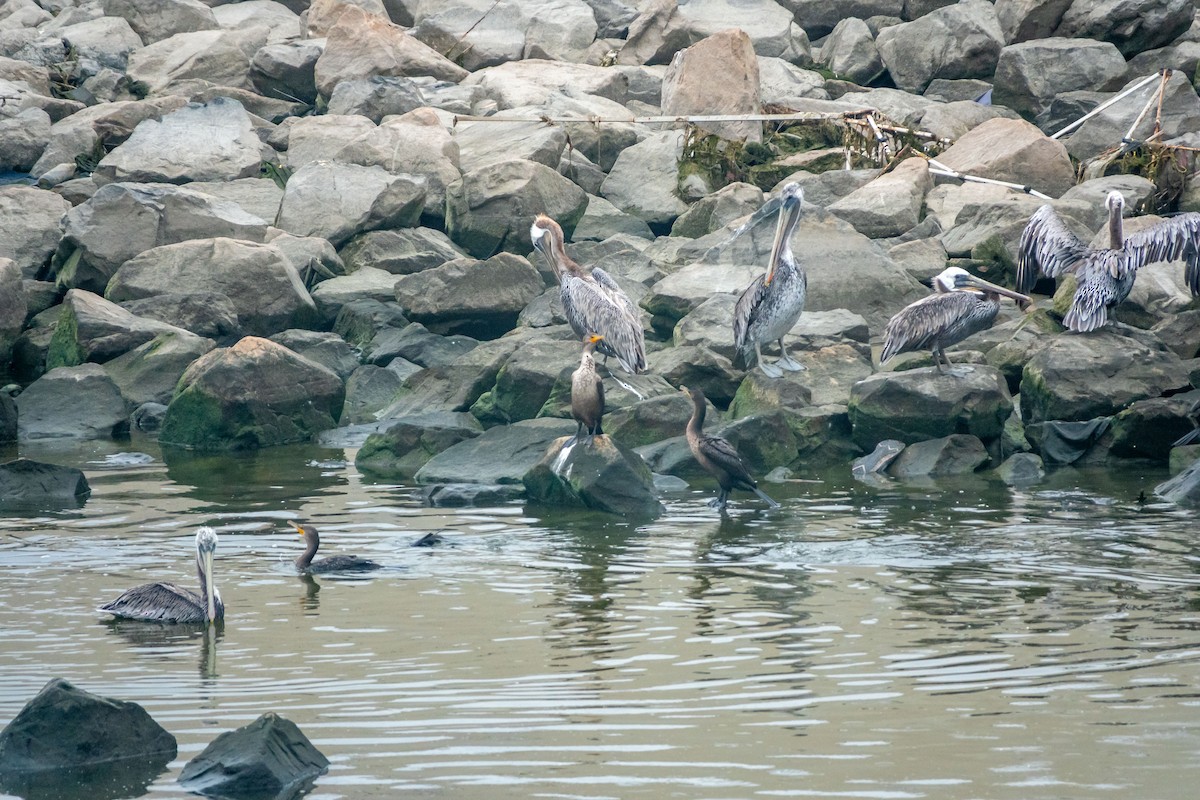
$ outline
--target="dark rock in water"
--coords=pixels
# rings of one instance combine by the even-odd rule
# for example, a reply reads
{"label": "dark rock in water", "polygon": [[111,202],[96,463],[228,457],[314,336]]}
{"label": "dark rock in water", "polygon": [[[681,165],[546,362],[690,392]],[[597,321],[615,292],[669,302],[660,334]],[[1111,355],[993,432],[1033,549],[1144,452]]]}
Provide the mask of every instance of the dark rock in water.
{"label": "dark rock in water", "polygon": [[977,366],[964,375],[940,374],[933,368],[872,375],[852,386],[848,411],[855,443],[864,448],[872,448],[883,439],[896,439],[908,443],[960,433],[974,435],[986,443],[1001,436],[1005,421],[1013,410],[1013,403],[1002,375],[994,368]]}
{"label": "dark rock in water", "polygon": [[[624,409],[605,415],[603,424],[609,435],[626,446],[635,448],[655,443],[671,437],[681,435],[692,412],[692,402],[680,392],[671,393],[637,402]],[[707,412],[713,420],[719,418],[719,413],[710,405]]]}
{"label": "dark rock in water", "polygon": [[6,393],[0,393],[0,443],[13,442],[17,440],[18,432],[18,411],[16,403],[13,397]]}
{"label": "dark rock in water", "polygon": [[1181,505],[1194,506],[1200,506],[1200,459],[1197,459],[1185,470],[1171,479],[1156,486],[1154,492],[1168,501]]}
{"label": "dark rock in water", "polygon": [[64,770],[125,762],[130,771],[140,776],[152,762],[156,775],[177,755],[176,739],[155,722],[143,708],[135,703],[104,698],[79,689],[60,677],[49,681],[0,734],[0,774],[6,780],[24,773],[36,773],[43,777]]}
{"label": "dark rock in water", "polygon": [[541,460],[548,445],[558,437],[574,433],[577,424],[572,420],[544,418],[524,421],[487,430],[482,436],[460,442],[430,459],[413,477],[420,484],[445,483],[521,484],[524,475]]}
{"label": "dark rock in water", "polygon": [[135,409],[131,416],[131,429],[146,433],[157,433],[161,428],[167,409],[167,405],[159,403],[147,402]]}
{"label": "dark rock in water", "polygon": [[1113,420],[1111,453],[1116,456],[1168,461],[1172,444],[1194,428],[1186,414],[1193,403],[1200,401],[1200,390],[1167,397],[1138,401],[1119,413]]}
{"label": "dark rock in water", "polygon": [[162,443],[203,450],[249,449],[307,440],[317,433],[336,426],[345,399],[342,381],[331,371],[269,340],[251,336],[244,338],[232,347],[216,349],[197,360],[184,374],[167,410],[160,436]]}
{"label": "dark rock in water", "polygon": [[681,435],[636,448],[635,452],[639,454],[654,473],[667,475],[680,478],[700,478],[708,476],[692,455],[685,437]]}
{"label": "dark rock in water", "polygon": [[1062,465],[1074,463],[1086,455],[1092,448],[1098,444],[1111,427],[1112,417],[1103,417],[1087,421],[1073,422],[1052,421],[1025,425],[1026,438],[1042,458],[1045,463]]}
{"label": "dark rock in water", "polygon": [[905,447],[904,443],[893,439],[887,439],[878,443],[873,451],[867,455],[854,460],[851,465],[851,472],[855,477],[871,474],[883,473],[901,452]]}
{"label": "dark rock in water", "polygon": [[387,427],[368,436],[356,455],[355,464],[359,469],[373,474],[400,477],[410,477],[434,456],[463,441],[477,437],[483,433],[483,428],[471,414],[463,412],[434,411],[402,418],[386,423]]}
{"label": "dark rock in water", "polygon": [[989,457],[979,437],[963,434],[956,434],[946,437],[914,443],[906,447],[887,472],[896,478],[933,477],[971,473],[988,462]]}
{"label": "dark rock in water", "polygon": [[188,791],[219,797],[261,797],[292,796],[298,793],[316,777],[327,770],[329,762],[312,744],[294,723],[269,711],[245,727],[221,734],[203,751],[184,766],[179,778],[180,785]]}
{"label": "dark rock in water", "polygon": [[655,492],[653,476],[642,458],[607,435],[600,434],[589,441],[585,438],[564,450],[567,437],[560,438],[551,445],[540,462],[522,477],[529,502],[558,506],[583,507],[628,516],[650,518],[657,516],[663,511]]}
{"label": "dark rock in water", "polygon": [[80,506],[90,494],[90,487],[82,471],[75,468],[43,463],[22,458],[0,464],[0,506],[35,507],[41,509]]}
{"label": "dark rock in water", "polygon": [[424,495],[425,502],[432,507],[446,507],[450,508],[465,507],[494,506],[514,501],[523,497],[523,491],[521,487],[510,485],[488,484],[438,484],[426,488]]}
{"label": "dark rock in water", "polygon": [[713,428],[706,434],[723,437],[731,443],[756,477],[777,466],[786,466],[796,460],[798,452],[798,444],[785,413],[775,412],[748,416]]}
{"label": "dark rock in water", "polygon": [[1016,453],[1003,462],[994,472],[1007,484],[1011,486],[1022,487],[1030,486],[1040,481],[1045,475],[1042,459],[1031,453]]}

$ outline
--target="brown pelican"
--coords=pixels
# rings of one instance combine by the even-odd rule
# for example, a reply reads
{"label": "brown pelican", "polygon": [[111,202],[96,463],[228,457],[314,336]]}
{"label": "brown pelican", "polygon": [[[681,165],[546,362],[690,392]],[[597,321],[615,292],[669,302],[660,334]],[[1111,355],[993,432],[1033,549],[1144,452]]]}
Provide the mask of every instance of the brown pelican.
{"label": "brown pelican", "polygon": [[565,314],[573,330],[581,338],[594,333],[603,337],[597,348],[603,355],[617,358],[623,369],[632,375],[646,371],[644,334],[640,315],[635,305],[610,275],[599,267],[586,271],[566,254],[564,234],[557,222],[543,214],[537,216],[531,228],[531,238],[536,249],[541,252],[560,282],[560,293]]}
{"label": "brown pelican", "polygon": [[362,572],[382,568],[379,563],[353,555],[336,555],[313,562],[313,558],[318,550],[320,541],[317,529],[311,525],[301,525],[289,519],[288,524],[297,530],[300,535],[304,537],[306,549],[294,562],[296,569],[301,572],[308,573],[345,572]]}
{"label": "brown pelican", "polygon": [[[803,310],[806,298],[807,280],[805,272],[798,266],[791,248],[790,239],[796,227],[803,200],[803,193],[799,183],[792,182],[783,187],[775,236],[765,273],[758,276],[743,292],[736,303],[733,325],[735,347],[743,354],[744,361],[749,362],[749,349],[753,348],[759,368],[770,377],[781,377],[783,368],[792,371],[805,369],[788,355],[783,338],[797,322]],[[762,360],[761,344],[778,340],[781,356],[773,366]]]}
{"label": "brown pelican", "polygon": [[577,432],[563,447],[573,446],[586,429],[589,443],[597,435],[602,434],[601,424],[605,402],[603,382],[597,373],[593,355],[594,350],[604,337],[593,334],[586,338],[582,353],[580,365],[572,374],[571,407],[572,415],[578,424]]}
{"label": "brown pelican", "polygon": [[958,267],[949,267],[933,279],[933,286],[936,293],[911,303],[892,317],[885,327],[881,363],[900,353],[931,348],[938,373],[944,372],[941,365],[952,366],[943,348],[959,342],[977,332],[990,328],[999,312],[1001,295],[1012,298],[1020,303],[1030,303],[1029,297],[996,285],[977,277]]}
{"label": "brown pelican", "polygon": [[1120,192],[1112,191],[1104,201],[1108,212],[1109,247],[1091,248],[1072,233],[1050,205],[1043,205],[1034,213],[1021,235],[1017,263],[1017,290],[1026,293],[1032,289],[1039,272],[1053,279],[1069,271],[1077,277],[1077,287],[1070,307],[1062,323],[1072,331],[1083,332],[1095,330],[1107,322],[1108,310],[1126,299],[1132,288],[1138,268],[1157,261],[1186,260],[1185,278],[1193,295],[1200,295],[1200,213],[1179,214],[1129,236],[1124,236],[1122,218],[1125,201]]}
{"label": "brown pelican", "polygon": [[701,390],[681,386],[679,390],[691,397],[694,408],[686,427],[686,436],[690,450],[701,467],[716,478],[720,487],[719,495],[708,503],[712,507],[724,510],[730,493],[734,488],[753,492],[773,508],[778,508],[779,504],[756,487],[757,483],[749,473],[747,466],[729,441],[719,436],[704,436],[703,427],[706,413],[705,396]]}
{"label": "brown pelican", "polygon": [[200,527],[195,536],[196,562],[200,588],[199,593],[165,582],[149,583],[127,590],[115,600],[100,607],[100,611],[109,612],[120,618],[169,623],[214,623],[224,619],[224,606],[219,593],[214,584],[212,574],[213,554],[219,541],[216,533],[211,527]]}

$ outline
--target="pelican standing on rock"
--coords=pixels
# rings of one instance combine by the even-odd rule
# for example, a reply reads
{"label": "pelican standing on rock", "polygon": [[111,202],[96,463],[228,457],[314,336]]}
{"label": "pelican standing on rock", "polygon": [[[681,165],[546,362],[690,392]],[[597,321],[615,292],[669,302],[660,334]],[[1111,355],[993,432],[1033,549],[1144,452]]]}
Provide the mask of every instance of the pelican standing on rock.
{"label": "pelican standing on rock", "polygon": [[[735,346],[748,363],[749,349],[753,348],[759,368],[770,377],[781,377],[783,368],[792,371],[806,369],[788,355],[783,338],[797,322],[805,305],[807,286],[807,275],[797,264],[791,248],[790,239],[796,228],[803,201],[803,193],[799,183],[791,182],[782,189],[775,236],[770,253],[766,272],[756,278],[743,292],[736,303],[733,324]],[[762,360],[761,345],[773,341],[778,341],[781,356],[774,364],[767,364]]]}
{"label": "pelican standing on rock", "polygon": [[213,580],[213,555],[218,543],[217,533],[211,527],[200,527],[195,536],[196,561],[199,583],[199,593],[165,582],[148,583],[128,590],[112,601],[100,607],[100,611],[111,613],[117,617],[136,620],[169,623],[216,623],[224,619],[224,606]]}
{"label": "pelican standing on rock", "polygon": [[1125,300],[1131,291],[1138,268],[1159,261],[1186,260],[1185,279],[1193,296],[1200,295],[1200,213],[1187,213],[1171,217],[1129,236],[1124,236],[1122,215],[1126,200],[1119,191],[1108,193],[1105,203],[1108,214],[1109,244],[1108,248],[1092,248],[1075,236],[1049,204],[1040,206],[1022,232],[1018,252],[1016,289],[1027,294],[1033,287],[1040,273],[1054,279],[1069,272],[1076,276],[1077,288],[1063,323],[1070,330],[1081,332],[1096,330],[1107,322],[1109,310]]}
{"label": "pelican standing on rock", "polygon": [[297,570],[304,573],[353,572],[371,571],[382,567],[376,562],[353,555],[336,555],[312,562],[319,547],[320,539],[316,528],[311,525],[301,525],[290,519],[287,524],[296,529],[305,540],[306,550],[295,559],[294,563]]}
{"label": "pelican standing on rock", "polygon": [[734,488],[754,492],[772,508],[778,508],[779,504],[758,488],[745,463],[730,442],[722,437],[704,435],[703,427],[706,414],[705,395],[701,390],[681,386],[680,391],[691,397],[693,404],[693,412],[686,426],[686,438],[692,454],[703,469],[716,478],[720,487],[719,496],[708,502],[711,507],[721,509],[726,507],[729,494]]}
{"label": "pelican standing on rock", "polygon": [[1030,298],[977,277],[958,267],[949,267],[933,279],[934,294],[913,302],[892,317],[885,327],[881,363],[902,352],[931,349],[938,372],[943,373],[942,364],[952,367],[944,348],[966,339],[973,334],[991,327],[1000,310],[1000,296],[1010,297],[1020,303],[1029,304]]}
{"label": "pelican standing on rock", "polygon": [[565,315],[574,332],[582,338],[594,333],[602,337],[597,349],[602,355],[615,357],[627,373],[634,374],[644,372],[647,366],[642,322],[637,308],[612,277],[599,266],[587,271],[566,254],[564,234],[558,223],[543,214],[537,216],[531,228],[531,238],[534,246],[544,257],[560,282],[560,293]]}
{"label": "pelican standing on rock", "polygon": [[589,444],[598,435],[602,435],[601,425],[605,402],[603,383],[596,369],[593,353],[597,346],[604,338],[593,333],[586,338],[582,353],[580,366],[572,373],[571,406],[572,417],[579,423],[576,433],[563,447],[569,447],[575,444],[586,429]]}

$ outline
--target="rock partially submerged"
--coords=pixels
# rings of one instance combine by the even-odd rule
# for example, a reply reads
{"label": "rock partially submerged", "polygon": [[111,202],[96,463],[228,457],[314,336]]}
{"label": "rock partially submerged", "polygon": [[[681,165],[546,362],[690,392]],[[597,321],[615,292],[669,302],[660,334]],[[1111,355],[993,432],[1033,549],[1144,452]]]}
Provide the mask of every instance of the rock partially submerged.
{"label": "rock partially submerged", "polygon": [[138,704],[94,695],[60,678],[53,678],[19,712],[0,734],[0,780],[3,784],[40,781],[65,783],[86,781],[88,769],[103,767],[127,773],[127,780],[135,785],[148,771],[152,777],[162,771],[177,754],[177,741]]}
{"label": "rock partially submerged", "polygon": [[75,467],[67,467],[22,458],[0,464],[0,505],[31,507],[49,509],[81,505],[90,494],[90,487],[83,472]]}
{"label": "rock partially submerged", "polygon": [[188,791],[218,797],[249,798],[298,796],[317,777],[327,770],[329,761],[308,739],[295,724],[270,711],[244,727],[222,733],[201,752],[184,766],[179,778],[180,785]]}
{"label": "rock partially submerged", "polygon": [[583,507],[636,518],[653,518],[661,513],[662,507],[657,498],[652,474],[640,456],[607,435],[599,435],[590,440],[582,440],[565,449],[567,437],[556,439],[546,451],[542,460],[522,477],[529,502],[556,506]]}

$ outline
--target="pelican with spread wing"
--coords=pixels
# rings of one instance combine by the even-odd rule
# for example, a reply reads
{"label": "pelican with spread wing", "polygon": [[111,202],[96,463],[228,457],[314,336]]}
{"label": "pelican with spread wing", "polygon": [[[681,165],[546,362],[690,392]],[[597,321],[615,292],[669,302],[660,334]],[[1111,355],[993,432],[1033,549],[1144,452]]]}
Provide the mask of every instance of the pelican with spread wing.
{"label": "pelican with spread wing", "polygon": [[1077,278],[1077,288],[1063,323],[1070,330],[1084,332],[1096,330],[1107,322],[1109,310],[1125,300],[1131,291],[1138,269],[1150,263],[1183,259],[1185,263],[1185,279],[1193,296],[1200,295],[1200,212],[1176,215],[1128,236],[1124,236],[1122,215],[1126,202],[1121,193],[1113,190],[1106,198],[1105,205],[1108,212],[1109,247],[1092,248],[1074,235],[1050,205],[1043,205],[1033,214],[1021,235],[1017,263],[1017,290],[1026,293],[1032,289],[1040,273],[1053,279],[1070,272]]}

